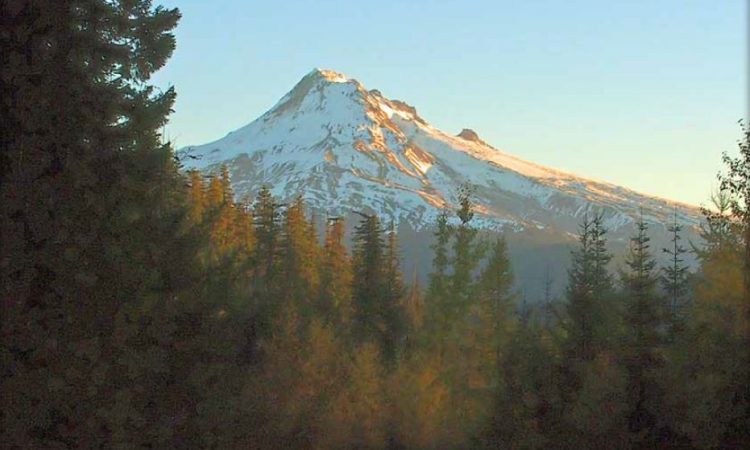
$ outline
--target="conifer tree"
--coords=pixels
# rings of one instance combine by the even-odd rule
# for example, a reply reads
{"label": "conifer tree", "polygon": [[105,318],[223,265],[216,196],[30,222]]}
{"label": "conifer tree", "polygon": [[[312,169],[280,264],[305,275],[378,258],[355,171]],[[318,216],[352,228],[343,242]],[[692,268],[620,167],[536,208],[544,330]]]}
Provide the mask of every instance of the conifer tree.
{"label": "conifer tree", "polygon": [[421,332],[425,318],[425,313],[424,296],[416,268],[413,272],[412,280],[407,293],[403,298],[403,310],[407,320],[410,338],[413,343],[415,337]]}
{"label": "conifer tree", "polygon": [[628,419],[629,430],[635,434],[637,445],[654,446],[658,440],[659,406],[663,396],[658,381],[658,371],[664,364],[661,350],[664,345],[664,328],[665,306],[657,291],[658,276],[655,270],[656,263],[651,254],[647,224],[641,219],[636,223],[637,233],[631,239],[630,249],[626,259],[627,270],[621,273],[625,299],[625,317],[626,333],[623,351],[626,370],[628,375],[627,390],[629,410]]}
{"label": "conifer tree", "polygon": [[444,296],[448,287],[447,272],[449,263],[448,254],[448,246],[451,236],[451,228],[448,222],[448,211],[442,210],[437,219],[434,235],[435,242],[431,245],[434,253],[432,271],[429,278],[429,298],[436,303]]}
{"label": "conifer tree", "polygon": [[669,256],[669,264],[662,268],[661,283],[668,297],[670,305],[670,319],[672,331],[674,331],[678,324],[682,319],[682,311],[688,288],[687,283],[688,267],[684,264],[683,255],[688,251],[680,244],[682,227],[677,221],[676,212],[673,223],[668,227],[668,231],[671,235],[671,247],[662,249],[662,252]]}
{"label": "conifer tree", "polygon": [[172,88],[159,92],[147,83],[151,75],[165,64],[176,44],[171,32],[180,17],[177,10],[151,6],[150,0],[116,1],[91,0],[70,2],[48,1],[3,2],[0,8],[1,93],[0,210],[2,313],[2,361],[7,375],[2,378],[3,415],[3,446],[23,448],[92,448],[134,446],[168,447],[191,433],[186,426],[195,412],[189,405],[198,392],[186,381],[197,359],[190,325],[213,309],[198,296],[196,281],[202,279],[196,256],[200,242],[189,223],[185,179],[179,175],[170,146],[162,142],[158,131],[165,123],[176,95]]}
{"label": "conifer tree", "polygon": [[253,280],[253,290],[256,295],[256,301],[260,303],[260,310],[264,311],[263,316],[270,314],[274,309],[276,302],[275,294],[277,274],[280,248],[280,215],[279,206],[267,186],[263,186],[257,195],[253,210],[253,218],[255,229],[256,243],[256,268]]}
{"label": "conifer tree", "polygon": [[514,300],[512,292],[513,274],[507,254],[507,245],[504,238],[500,237],[494,242],[488,262],[481,272],[478,282],[478,293],[483,306],[490,320],[490,327],[497,338],[499,333],[508,332],[504,328],[508,326],[514,304]]}
{"label": "conifer tree", "polygon": [[567,346],[568,358],[572,361],[590,361],[604,344],[603,340],[608,331],[603,329],[608,325],[605,319],[607,314],[605,300],[611,289],[611,278],[606,267],[612,256],[606,251],[606,231],[602,226],[602,220],[599,214],[592,220],[586,215],[580,227],[579,238],[579,248],[572,253],[572,265],[568,275],[569,279],[566,294],[567,298],[566,309],[566,326],[568,333]]}
{"label": "conifer tree", "polygon": [[[354,279],[353,283],[354,313],[353,332],[360,342],[372,341],[379,345],[384,362],[390,367],[394,364],[403,332],[403,316],[400,310],[400,297],[402,293],[398,270],[398,262],[395,233],[388,239],[392,244],[387,247],[384,245],[381,225],[377,215],[365,215],[355,230],[354,243]],[[393,275],[396,279],[388,279]]]}
{"label": "conifer tree", "polygon": [[191,170],[188,172],[189,182],[189,197],[190,217],[191,223],[198,225],[202,223],[204,214],[206,209],[206,196],[203,178],[200,172],[196,170]]}
{"label": "conifer tree", "polygon": [[280,246],[281,257],[279,273],[284,282],[280,285],[280,291],[284,301],[291,301],[311,313],[315,299],[314,294],[318,292],[318,259],[319,249],[316,237],[310,223],[305,216],[304,204],[302,198],[298,197],[286,210]]}
{"label": "conifer tree", "polygon": [[404,286],[400,266],[400,253],[395,226],[392,221],[387,234],[384,256],[385,263],[383,308],[384,312],[384,320],[387,325],[386,346],[388,350],[386,354],[386,361],[394,362],[397,350],[401,348],[406,326],[403,308]]}
{"label": "conifer tree", "polygon": [[385,324],[381,313],[384,299],[384,263],[382,230],[379,219],[375,214],[364,216],[360,223],[355,229],[353,259],[354,266],[353,293],[354,318],[353,326],[354,335],[361,341],[378,338],[385,329]]}
{"label": "conifer tree", "polygon": [[319,314],[327,320],[338,325],[340,329],[349,325],[352,317],[351,291],[352,279],[352,263],[344,242],[345,223],[343,219],[335,218],[328,220],[322,259],[320,290],[318,305]]}
{"label": "conifer tree", "polygon": [[607,231],[603,224],[604,216],[603,212],[594,216],[591,225],[591,257],[593,261],[592,274],[592,288],[594,295],[602,297],[609,295],[613,289],[613,280],[607,267],[613,257],[608,250],[606,237]]}
{"label": "conifer tree", "polygon": [[470,223],[474,216],[474,206],[472,198],[473,190],[469,185],[462,185],[458,193],[459,208],[457,214],[460,221],[455,230],[455,238],[453,246],[452,273],[449,277],[449,304],[447,305],[449,317],[460,320],[469,311],[475,288],[473,276],[483,255],[483,247],[476,242],[477,230]]}

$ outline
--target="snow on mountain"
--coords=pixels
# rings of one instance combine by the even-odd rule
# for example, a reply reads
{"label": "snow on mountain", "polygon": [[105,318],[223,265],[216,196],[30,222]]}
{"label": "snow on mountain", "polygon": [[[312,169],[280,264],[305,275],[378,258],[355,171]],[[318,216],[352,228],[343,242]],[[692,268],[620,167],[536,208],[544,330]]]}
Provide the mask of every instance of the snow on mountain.
{"label": "snow on mountain", "polygon": [[676,214],[678,222],[693,228],[701,221],[698,208],[645,195],[608,183],[589,179],[529,162],[493,147],[484,141],[472,130],[466,129],[454,136],[433,127],[419,116],[415,108],[401,101],[386,98],[377,90],[367,90],[360,82],[333,71],[316,69],[307,75],[271,109],[253,122],[214,142],[185,148],[178,152],[185,166],[211,172],[223,164],[228,165],[237,197],[254,195],[262,185],[270,185],[274,194],[285,201],[301,194],[310,206],[331,215],[342,215],[352,211],[376,212],[386,219],[403,220],[416,229],[432,224],[440,209],[455,204],[455,195],[461,183],[471,183],[475,188],[479,226],[490,229],[553,229],[573,234],[582,216],[588,212],[603,212],[609,230],[628,229],[641,214],[646,222],[666,226]]}

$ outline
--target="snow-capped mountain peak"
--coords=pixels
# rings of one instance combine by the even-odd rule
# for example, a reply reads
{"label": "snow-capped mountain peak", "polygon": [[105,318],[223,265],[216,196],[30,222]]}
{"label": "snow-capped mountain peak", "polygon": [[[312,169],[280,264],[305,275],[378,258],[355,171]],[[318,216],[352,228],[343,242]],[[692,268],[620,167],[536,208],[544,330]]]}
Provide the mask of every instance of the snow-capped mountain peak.
{"label": "snow-capped mountain peak", "polygon": [[402,101],[387,98],[379,91],[366,89],[360,82],[332,70],[314,69],[300,80],[277,104],[253,122],[214,142],[181,150],[186,167],[210,171],[223,163],[229,166],[235,191],[239,197],[256,193],[262,185],[271,186],[274,194],[285,200],[301,194],[312,207],[337,216],[352,211],[371,211],[393,220],[404,220],[416,228],[431,224],[442,207],[453,205],[459,185],[470,182],[475,188],[479,225],[488,228],[552,228],[568,233],[574,232],[581,216],[593,211],[604,213],[607,227],[614,230],[628,225],[642,215],[646,221],[663,225],[671,222],[674,212],[682,224],[697,225],[700,213],[696,208],[640,194],[618,186],[585,178],[532,163],[492,147],[469,128],[453,136],[433,127],[417,113],[416,108]]}

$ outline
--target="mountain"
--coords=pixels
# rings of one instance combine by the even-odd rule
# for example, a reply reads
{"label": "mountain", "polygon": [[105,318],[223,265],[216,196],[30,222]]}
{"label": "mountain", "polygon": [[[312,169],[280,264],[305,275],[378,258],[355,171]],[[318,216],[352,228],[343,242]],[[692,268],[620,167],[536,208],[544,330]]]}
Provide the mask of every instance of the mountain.
{"label": "mountain", "polygon": [[376,90],[368,90],[358,81],[333,71],[316,69],[307,75],[271,109],[254,121],[214,142],[182,149],[178,153],[185,167],[211,172],[224,163],[228,166],[237,197],[254,195],[262,185],[272,186],[272,192],[284,202],[302,194],[310,206],[324,215],[339,216],[358,211],[378,214],[386,220],[392,219],[416,233],[429,229],[440,209],[453,206],[458,187],[465,182],[474,186],[477,205],[476,225],[486,230],[524,234],[522,240],[537,252],[541,241],[569,245],[583,216],[595,213],[603,213],[611,242],[624,245],[635,221],[641,216],[650,226],[657,254],[661,242],[666,243],[665,228],[675,220],[685,226],[691,239],[702,218],[698,208],[638,193],[622,187],[535,164],[495,148],[468,128],[454,136],[435,128],[419,115],[415,108],[401,101],[387,98]]}
{"label": "mountain", "polygon": [[516,229],[552,227],[573,233],[581,217],[588,211],[600,211],[605,214],[607,227],[613,232],[634,221],[641,213],[647,222],[663,225],[671,222],[676,211],[679,222],[692,227],[700,222],[700,213],[697,208],[641,194],[606,182],[596,181],[532,163],[494,148],[468,128],[453,136],[435,128],[419,116],[415,108],[401,101],[388,99],[376,90],[367,90],[360,82],[333,71],[316,69],[308,74],[272,108],[256,120],[218,140],[204,145],[188,147],[179,152],[186,167],[210,171],[222,164],[228,164],[237,196],[255,193],[264,184],[272,186],[274,194],[285,200],[301,194],[311,206],[336,216],[355,210],[379,213],[384,218],[406,221],[417,229],[432,224],[440,209],[453,204],[458,187],[467,181],[475,186],[479,227],[495,229],[510,227]]}

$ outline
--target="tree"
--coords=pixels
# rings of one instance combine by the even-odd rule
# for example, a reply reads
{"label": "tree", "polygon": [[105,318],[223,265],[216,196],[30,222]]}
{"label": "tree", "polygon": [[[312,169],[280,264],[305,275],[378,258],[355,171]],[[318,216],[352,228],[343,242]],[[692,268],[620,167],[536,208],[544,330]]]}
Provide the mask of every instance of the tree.
{"label": "tree", "polygon": [[2,380],[2,396],[11,406],[2,412],[3,446],[26,448],[67,447],[167,446],[185,432],[186,417],[192,415],[188,401],[195,393],[189,384],[180,381],[194,361],[191,355],[171,347],[183,333],[190,334],[190,321],[213,309],[194,294],[200,271],[196,256],[200,242],[189,225],[185,191],[169,145],[162,143],[158,130],[164,125],[176,95],[172,87],[161,93],[148,84],[149,76],[166,63],[176,45],[172,31],[180,17],[177,9],[152,8],[150,1],[80,1],[69,2],[43,1],[3,2],[0,16],[1,92],[0,210],[2,310],[2,362],[8,370]]}
{"label": "tree", "polygon": [[513,309],[515,305],[515,299],[512,291],[513,281],[512,269],[507,254],[507,245],[504,238],[500,237],[496,239],[492,247],[490,256],[478,279],[478,293],[480,304],[480,316],[486,323],[487,330],[490,334],[490,341],[493,348],[495,360],[499,357],[500,350],[504,347],[512,331],[513,325]]}
{"label": "tree", "polygon": [[579,238],[579,248],[572,252],[572,264],[568,273],[567,300],[565,307],[565,322],[568,333],[567,344],[568,360],[573,361],[591,361],[597,353],[607,347],[608,336],[611,332],[611,305],[606,302],[613,289],[610,275],[607,269],[611,256],[606,248],[606,231],[603,227],[601,215],[596,215],[593,220],[585,216],[580,227]]}
{"label": "tree", "polygon": [[456,213],[460,221],[455,230],[455,240],[453,246],[452,273],[449,277],[449,304],[447,305],[449,317],[460,320],[470,309],[470,305],[474,292],[473,276],[484,253],[483,246],[475,242],[477,230],[469,224],[474,217],[473,190],[469,185],[461,185],[458,194],[459,207]]}
{"label": "tree", "polygon": [[403,308],[403,299],[405,294],[400,265],[400,254],[395,225],[392,221],[388,232],[384,255],[385,265],[383,301],[383,309],[384,319],[387,328],[385,362],[393,367],[398,351],[403,345],[407,325]]}
{"label": "tree", "polygon": [[740,121],[743,137],[738,141],[739,155],[734,158],[726,153],[723,154],[723,160],[727,167],[727,173],[719,176],[721,190],[727,194],[728,204],[733,215],[739,222],[742,230],[740,234],[742,238],[744,250],[743,262],[744,266],[744,288],[745,302],[750,305],[750,126]]}
{"label": "tree", "polygon": [[665,308],[656,290],[658,279],[655,270],[656,263],[651,255],[647,225],[641,218],[636,224],[637,234],[631,238],[630,250],[626,258],[627,270],[621,273],[625,299],[625,316],[626,334],[623,348],[625,365],[628,377],[627,390],[629,410],[628,419],[629,430],[636,435],[637,445],[653,446],[658,439],[659,406],[663,396],[658,381],[658,371],[664,364],[661,350],[664,344],[664,326]]}
{"label": "tree", "polygon": [[270,190],[267,186],[263,186],[257,195],[253,210],[253,219],[255,228],[256,244],[256,265],[255,275],[252,280],[253,289],[261,318],[265,321],[272,316],[274,311],[278,309],[279,303],[275,301],[278,287],[275,282],[277,278],[280,252],[280,216],[279,205],[273,197]]}
{"label": "tree", "polygon": [[449,217],[446,210],[442,210],[437,218],[434,236],[434,242],[431,247],[434,253],[433,260],[433,267],[429,277],[428,296],[434,302],[439,302],[442,297],[445,293],[448,286],[447,275],[447,271],[449,263],[448,254],[448,246],[451,236],[451,228],[448,222]]}
{"label": "tree", "polygon": [[669,369],[666,378],[670,421],[673,427],[689,438],[691,444],[699,448],[744,448],[750,446],[750,389],[745,381],[750,375],[750,304],[747,291],[748,275],[747,255],[748,243],[748,176],[750,172],[750,146],[747,127],[743,125],[743,136],[739,143],[740,154],[736,159],[724,154],[724,161],[728,168],[727,173],[719,177],[721,182],[719,191],[712,196],[713,210],[703,208],[706,219],[701,231],[704,244],[702,248],[694,248],[699,258],[700,267],[695,277],[695,286],[689,311],[689,319],[670,350]]}
{"label": "tree", "polygon": [[680,243],[682,227],[677,221],[676,211],[675,214],[673,224],[668,227],[668,232],[672,235],[671,239],[672,245],[670,248],[663,248],[661,251],[669,256],[669,264],[662,268],[661,282],[664,289],[668,296],[670,303],[670,319],[672,332],[679,326],[679,322],[681,322],[685,296],[688,290],[687,282],[688,268],[684,263],[683,256],[687,251]]}
{"label": "tree", "polygon": [[383,269],[384,265],[382,232],[379,219],[376,215],[366,215],[355,229],[353,258],[354,262],[353,297],[354,315],[353,330],[355,337],[362,342],[372,338],[378,337],[385,328],[385,324],[379,310],[383,299]]}
{"label": "tree", "polygon": [[316,235],[310,223],[305,216],[304,204],[302,198],[298,197],[286,210],[280,245],[280,259],[279,276],[285,281],[280,285],[281,300],[294,303],[306,310],[308,317],[312,312],[315,299],[313,294],[318,292],[319,282],[318,264],[319,260],[319,248]]}
{"label": "tree", "polygon": [[196,170],[188,170],[189,186],[189,194],[190,216],[191,222],[197,225],[203,222],[204,215],[206,208],[206,196],[203,178],[200,172]]}
{"label": "tree", "polygon": [[337,325],[340,330],[349,326],[352,316],[352,262],[344,243],[345,224],[343,219],[336,218],[328,220],[322,259],[320,290],[318,305],[319,314],[327,320]]}

